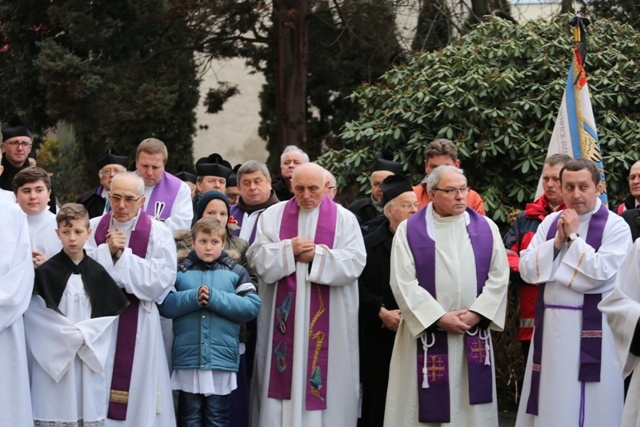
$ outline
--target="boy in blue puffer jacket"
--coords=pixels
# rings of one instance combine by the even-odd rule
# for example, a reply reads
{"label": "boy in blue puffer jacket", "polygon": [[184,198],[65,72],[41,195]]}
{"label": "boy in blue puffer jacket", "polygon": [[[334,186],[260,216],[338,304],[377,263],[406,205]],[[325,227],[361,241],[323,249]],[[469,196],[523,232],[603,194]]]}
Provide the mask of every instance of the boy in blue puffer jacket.
{"label": "boy in blue puffer jacket", "polygon": [[226,238],[226,227],[214,218],[202,218],[192,228],[192,242],[193,249],[187,257],[179,263],[175,286],[176,291],[169,294],[159,308],[162,316],[173,319],[173,329],[174,337],[172,349],[173,371],[171,381],[174,389],[179,390],[178,411],[178,426],[227,426],[229,422],[229,395],[236,387],[236,374],[239,364],[239,336],[240,324],[256,318],[262,304],[249,275],[245,269],[230,258],[223,249]]}

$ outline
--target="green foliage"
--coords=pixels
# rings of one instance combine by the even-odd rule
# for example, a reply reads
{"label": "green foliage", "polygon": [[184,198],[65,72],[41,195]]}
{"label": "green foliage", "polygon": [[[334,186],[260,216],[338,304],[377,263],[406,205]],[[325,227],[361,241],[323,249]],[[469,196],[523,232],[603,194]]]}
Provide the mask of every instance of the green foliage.
{"label": "green foliage", "polygon": [[[533,199],[562,96],[571,60],[573,40],[568,15],[549,21],[533,21],[521,26],[498,18],[489,19],[470,33],[440,51],[415,55],[408,64],[388,71],[379,83],[362,85],[349,97],[361,110],[360,118],[346,124],[341,135],[344,145],[343,149],[328,152],[319,160],[335,173],[340,189],[359,184],[360,192],[366,192],[366,169],[376,153],[384,148],[391,149],[413,182],[420,182],[424,175],[422,150],[433,139],[444,137],[455,141],[471,186],[482,194],[488,214],[504,229],[510,211]],[[629,191],[625,178],[632,162],[638,158],[636,143],[640,134],[640,72],[637,62],[640,51],[640,36],[630,26],[599,20],[588,27],[589,41],[586,65],[592,102],[603,154],[610,200]]]}
{"label": "green foliage", "polygon": [[71,0],[63,2],[6,2],[0,5],[0,33],[7,44],[0,51],[0,93],[11,94],[0,101],[0,117],[6,117],[13,112],[21,112],[30,127],[41,135],[49,127],[64,121],[73,125],[78,143],[84,152],[91,179],[96,181],[95,159],[104,153],[106,146],[116,146],[122,153],[133,157],[137,144],[146,137],[155,136],[163,140],[171,152],[169,168],[179,162],[191,162],[192,135],[195,131],[195,109],[199,96],[198,79],[187,15],[179,0],[99,0],[93,1]]}
{"label": "green foliage", "polygon": [[53,185],[58,203],[61,205],[70,202],[75,202],[81,194],[87,190],[86,180],[84,178],[86,175],[86,164],[83,151],[77,142],[74,127],[67,125],[59,125],[56,136],[50,136],[46,137],[37,152],[38,158],[38,165],[48,171],[56,171],[52,178]]}

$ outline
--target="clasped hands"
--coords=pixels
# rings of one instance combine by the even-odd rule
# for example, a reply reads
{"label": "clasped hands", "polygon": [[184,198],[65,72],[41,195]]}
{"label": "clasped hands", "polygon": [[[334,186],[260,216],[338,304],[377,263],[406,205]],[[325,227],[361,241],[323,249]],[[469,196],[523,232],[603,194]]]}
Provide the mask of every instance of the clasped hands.
{"label": "clasped hands", "polygon": [[117,261],[120,257],[125,249],[126,241],[126,237],[123,231],[116,228],[115,230],[109,230],[106,237],[106,242],[112,257]]}
{"label": "clasped hands", "polygon": [[294,257],[296,261],[307,263],[312,263],[315,253],[315,243],[311,240],[307,238],[298,236],[291,239],[292,248],[294,253]]}
{"label": "clasped hands", "polygon": [[481,319],[480,315],[472,311],[465,309],[449,311],[438,320],[436,324],[439,328],[449,333],[461,335],[475,326]]}
{"label": "clasped hands", "polygon": [[567,241],[568,237],[573,233],[577,233],[579,225],[579,216],[577,212],[573,209],[566,209],[561,213],[557,223],[557,231],[556,236],[554,240],[554,249],[560,250]]}
{"label": "clasped hands", "polygon": [[203,307],[208,305],[209,301],[209,289],[207,286],[203,285],[204,286],[201,286],[198,292],[198,301],[199,305]]}

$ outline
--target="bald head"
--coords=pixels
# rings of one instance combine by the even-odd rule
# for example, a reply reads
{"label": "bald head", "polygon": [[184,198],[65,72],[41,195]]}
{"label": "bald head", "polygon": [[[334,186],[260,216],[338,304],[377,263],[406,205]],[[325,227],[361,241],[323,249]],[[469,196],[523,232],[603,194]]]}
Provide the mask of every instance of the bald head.
{"label": "bald head", "polygon": [[306,210],[315,208],[320,205],[326,190],[329,184],[325,179],[325,172],[323,168],[316,164],[312,163],[304,163],[296,168],[293,173],[292,184],[293,192],[299,207]]}

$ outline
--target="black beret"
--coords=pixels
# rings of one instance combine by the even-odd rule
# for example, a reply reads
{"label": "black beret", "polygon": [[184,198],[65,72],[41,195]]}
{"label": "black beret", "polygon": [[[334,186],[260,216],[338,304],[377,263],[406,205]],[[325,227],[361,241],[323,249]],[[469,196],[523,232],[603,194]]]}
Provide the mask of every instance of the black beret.
{"label": "black beret", "polygon": [[228,161],[224,160],[218,153],[214,153],[208,156],[198,159],[195,165],[196,172],[198,176],[215,176],[227,179],[232,172],[231,165]]}
{"label": "black beret", "polygon": [[382,171],[380,170],[392,172],[396,174],[402,174],[403,172],[402,166],[400,163],[393,161],[393,153],[389,150],[384,150],[376,155],[376,157],[369,167],[369,172]]}
{"label": "black beret", "polygon": [[413,189],[410,183],[404,176],[399,174],[389,175],[391,176],[386,177],[380,185],[380,188],[383,194],[382,199],[383,204],[385,204],[402,194],[406,192],[413,191]]}
{"label": "black beret", "polygon": [[184,164],[185,163],[181,163],[177,165],[177,169],[172,174],[183,181],[193,182],[191,183],[195,184],[197,180],[197,175],[188,169],[188,165]]}
{"label": "black beret", "polygon": [[109,164],[117,164],[122,166],[126,168],[129,162],[127,156],[120,156],[118,151],[113,148],[109,148],[106,152],[104,156],[100,157],[96,162],[98,169],[102,169],[104,167]]}
{"label": "black beret", "polygon": [[6,122],[2,123],[2,132],[3,142],[11,138],[22,136],[32,139],[32,134],[19,117],[14,115],[15,116],[10,117]]}

